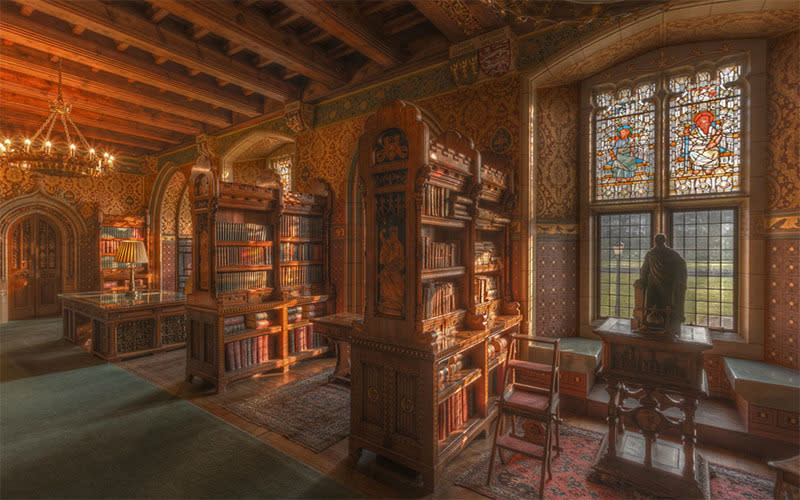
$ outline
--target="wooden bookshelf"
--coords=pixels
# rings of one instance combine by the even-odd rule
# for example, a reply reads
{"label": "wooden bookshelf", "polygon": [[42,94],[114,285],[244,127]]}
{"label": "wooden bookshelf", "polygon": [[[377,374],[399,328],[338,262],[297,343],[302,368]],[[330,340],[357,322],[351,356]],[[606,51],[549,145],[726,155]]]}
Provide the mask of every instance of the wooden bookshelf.
{"label": "wooden bookshelf", "polygon": [[[98,223],[99,231],[98,235],[99,289],[108,292],[127,291],[130,278],[129,264],[114,262],[114,256],[120,243],[126,240],[134,240],[143,241],[148,248],[148,254],[150,254],[148,243],[149,216],[124,216],[104,215],[101,211],[98,216]],[[145,290],[149,287],[151,278],[148,263],[137,266],[135,273],[136,288]]]}
{"label": "wooden bookshelf", "polygon": [[[326,353],[329,347],[314,331],[309,319],[327,314],[333,297],[329,295],[327,240],[331,199],[323,193],[303,194],[283,191],[277,180],[262,187],[219,182],[212,173],[200,173],[193,177],[193,234],[195,253],[192,268],[193,291],[188,300],[189,326],[186,372],[187,380],[198,377],[213,384],[217,391],[223,391],[231,381],[274,370],[286,371],[296,361]],[[295,262],[282,260],[283,228],[295,223],[305,238],[320,246],[303,255],[302,266],[317,266],[318,279],[308,283],[284,283],[282,271],[294,266]],[[313,220],[313,228],[304,226],[306,220]]]}
{"label": "wooden bookshelf", "polygon": [[365,182],[366,227],[373,228],[366,239],[366,305],[363,325],[357,325],[352,335],[351,459],[357,460],[364,448],[419,471],[428,490],[434,490],[440,469],[475,437],[488,429],[496,412],[492,400],[497,384],[490,388],[490,378],[495,377],[508,335],[519,331],[521,320],[519,305],[511,297],[508,275],[510,264],[509,216],[513,197],[511,178],[498,160],[487,166],[470,140],[451,130],[432,140],[418,108],[401,100],[384,103],[368,121],[359,143],[359,175]]}

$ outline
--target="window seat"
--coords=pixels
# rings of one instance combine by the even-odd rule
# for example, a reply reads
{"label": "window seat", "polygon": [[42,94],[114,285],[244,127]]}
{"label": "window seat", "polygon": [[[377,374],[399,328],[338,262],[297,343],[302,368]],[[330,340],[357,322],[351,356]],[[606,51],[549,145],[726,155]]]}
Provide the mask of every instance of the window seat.
{"label": "window seat", "polygon": [[763,362],[726,357],[724,361],[725,371],[735,396],[737,409],[749,433],[795,443],[800,442],[800,372]]}
{"label": "window seat", "polygon": [[[601,363],[602,341],[576,337],[566,337],[561,339],[560,350],[560,394],[585,400],[595,382],[595,374]],[[546,362],[551,355],[552,345],[534,342],[529,349],[529,359],[536,362]]]}

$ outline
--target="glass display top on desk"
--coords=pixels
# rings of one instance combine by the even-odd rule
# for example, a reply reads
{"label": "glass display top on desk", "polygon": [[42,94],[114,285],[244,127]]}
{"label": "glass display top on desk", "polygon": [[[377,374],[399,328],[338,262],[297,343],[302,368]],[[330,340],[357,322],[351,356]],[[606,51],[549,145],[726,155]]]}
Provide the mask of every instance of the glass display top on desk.
{"label": "glass display top on desk", "polygon": [[105,308],[128,307],[142,305],[156,305],[163,304],[182,303],[186,301],[186,295],[180,293],[168,291],[152,290],[154,291],[141,291],[134,297],[129,296],[125,293],[93,292],[83,292],[59,294],[59,298],[87,302],[97,306]]}

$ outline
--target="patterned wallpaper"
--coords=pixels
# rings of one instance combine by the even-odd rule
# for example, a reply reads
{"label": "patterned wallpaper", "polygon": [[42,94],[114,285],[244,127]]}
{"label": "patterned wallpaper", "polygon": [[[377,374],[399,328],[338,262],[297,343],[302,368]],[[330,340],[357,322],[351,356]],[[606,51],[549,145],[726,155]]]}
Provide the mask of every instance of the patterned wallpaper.
{"label": "patterned wallpaper", "polygon": [[765,333],[765,360],[794,369],[800,369],[800,305],[800,292],[800,238],[773,240],[768,243],[767,259],[769,268],[767,303],[767,313]]}
{"label": "patterned wallpaper", "polygon": [[334,194],[334,214],[332,220],[332,224],[344,224],[346,216],[344,208],[346,189],[352,163],[357,147],[357,142],[362,132],[366,116],[363,116],[322,128],[316,128],[298,135],[297,140],[297,154],[295,167],[298,172],[304,172],[295,179],[298,192],[308,189],[307,181],[317,178],[321,178],[330,184]]}
{"label": "patterned wallpaper", "polygon": [[577,196],[578,129],[579,97],[579,89],[577,84],[557,87],[537,89],[535,99],[537,124],[535,142],[537,178],[536,183],[536,218],[574,221],[577,216],[578,201]]}
{"label": "patterned wallpaper", "polygon": [[175,236],[178,228],[177,217],[180,198],[184,190],[186,183],[186,177],[181,171],[177,171],[171,178],[165,190],[162,200],[161,210],[160,233],[163,236]]}
{"label": "patterned wallpaper", "polygon": [[769,97],[770,137],[768,168],[768,207],[773,210],[780,209],[800,209],[800,169],[797,164],[800,157],[800,138],[797,131],[800,130],[800,57],[800,30],[789,34],[772,40],[769,45],[768,60],[768,93]]}
{"label": "patterned wallpaper", "polygon": [[536,273],[535,334],[550,337],[569,337],[578,336],[577,284],[578,260],[578,242],[576,237],[567,238],[560,236],[550,238],[537,236]]}
{"label": "patterned wallpaper", "polygon": [[[443,129],[453,129],[472,139],[478,149],[484,151],[492,149],[493,143],[497,149],[503,137],[503,154],[509,158],[509,166],[516,170],[520,132],[519,110],[520,92],[520,80],[518,75],[514,74],[497,79],[486,81],[472,86],[461,88],[452,92],[414,102],[431,114]],[[507,136],[511,141],[504,141]]]}
{"label": "patterned wallpaper", "polygon": [[[800,139],[797,132],[800,127],[800,32],[796,31],[770,41],[768,60],[768,84],[770,141],[768,160],[768,209],[790,220],[800,215],[800,169],[797,164],[800,157]],[[800,298],[800,227],[789,224],[776,224],[767,228],[767,256],[768,272],[766,300],[766,317],[764,351],[765,360],[794,369],[800,369]]]}
{"label": "patterned wallpaper", "polygon": [[97,178],[82,178],[41,175],[31,175],[15,167],[0,169],[0,203],[16,197],[40,190],[76,208],[81,215],[88,220],[95,219],[98,207],[106,214],[121,215],[142,214],[146,203],[144,187],[144,177],[140,175],[117,173]]}

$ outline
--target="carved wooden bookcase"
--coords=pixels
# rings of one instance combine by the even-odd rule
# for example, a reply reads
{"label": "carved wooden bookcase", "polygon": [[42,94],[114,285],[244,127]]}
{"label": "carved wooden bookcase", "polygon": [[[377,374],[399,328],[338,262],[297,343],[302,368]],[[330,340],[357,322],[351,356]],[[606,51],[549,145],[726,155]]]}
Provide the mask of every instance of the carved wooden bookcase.
{"label": "carved wooden bookcase", "polygon": [[[149,213],[142,216],[123,216],[105,215],[99,211],[98,218],[99,290],[114,292],[124,291],[128,289],[127,285],[130,278],[129,264],[117,263],[113,260],[117,248],[121,241],[128,240],[134,240],[143,241],[148,248],[148,255],[150,255],[149,242]],[[150,286],[151,276],[149,269],[149,264],[142,264],[136,267],[135,276],[137,289],[146,289]]]}
{"label": "carved wooden bookcase", "polygon": [[[264,187],[223,182],[212,172],[193,175],[193,244],[192,291],[187,304],[189,315],[186,374],[187,381],[196,376],[214,384],[218,391],[223,391],[229,382],[271,370],[287,371],[291,363],[328,352],[326,345],[295,344],[292,333],[311,326],[309,314],[297,312],[312,307],[319,316],[325,315],[334,297],[330,294],[328,245],[331,198],[329,189],[325,185],[312,195],[283,191],[278,178]],[[288,242],[315,246],[313,258],[302,260],[281,258],[281,244]],[[300,283],[286,283],[281,271],[301,266],[316,267],[314,278]],[[291,217],[314,228],[311,232],[305,231],[303,239],[287,237],[282,229]],[[267,318],[268,326],[250,327],[250,318]],[[255,352],[260,341],[266,343],[265,351],[256,356]],[[244,345],[241,355],[247,362],[239,361],[239,348]],[[232,329],[233,324],[240,324],[242,329]]]}
{"label": "carved wooden bookcase", "polygon": [[[433,140],[418,108],[402,101],[388,101],[368,120],[359,143],[359,177],[364,187],[366,234],[366,298],[364,322],[353,331],[350,457],[356,461],[365,448],[419,471],[427,488],[433,491],[440,468],[473,438],[487,429],[496,412],[490,395],[490,373],[500,363],[498,339],[518,330],[521,319],[518,306],[508,294],[509,245],[507,208],[512,189],[506,169],[481,165],[481,156],[468,138],[449,130]],[[493,241],[494,255],[486,265],[475,266],[475,242]],[[493,276],[491,287],[482,276]],[[477,301],[480,284],[484,300]]]}

